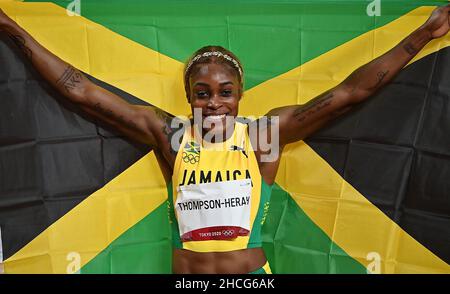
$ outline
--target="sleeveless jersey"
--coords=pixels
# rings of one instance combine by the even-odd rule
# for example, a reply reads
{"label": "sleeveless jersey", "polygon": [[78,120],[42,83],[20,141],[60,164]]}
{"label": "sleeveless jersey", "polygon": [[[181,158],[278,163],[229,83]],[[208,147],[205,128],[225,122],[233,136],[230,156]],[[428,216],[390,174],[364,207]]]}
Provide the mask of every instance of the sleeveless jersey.
{"label": "sleeveless jersey", "polygon": [[258,247],[262,247],[261,234],[261,229],[267,214],[272,186],[267,185],[261,177],[256,157],[252,148],[247,129],[247,124],[236,122],[233,133],[226,141],[219,143],[210,143],[197,138],[194,134],[194,128],[186,127],[180,147],[177,154],[171,182],[168,187],[168,194],[169,218],[172,228],[172,239],[174,247],[199,252],[223,252]]}

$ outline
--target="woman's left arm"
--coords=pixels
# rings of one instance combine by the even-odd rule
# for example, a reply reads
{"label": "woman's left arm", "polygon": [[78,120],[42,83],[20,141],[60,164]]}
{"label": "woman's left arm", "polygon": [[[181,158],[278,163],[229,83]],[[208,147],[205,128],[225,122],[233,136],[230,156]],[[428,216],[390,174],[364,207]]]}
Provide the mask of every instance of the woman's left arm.
{"label": "woman's left arm", "polygon": [[315,98],[303,105],[287,106],[273,109],[266,116],[279,116],[279,138],[281,146],[303,139],[319,129],[331,120],[348,111],[357,104],[367,99],[396,76],[407,63],[431,40],[446,35],[450,28],[450,4],[434,10],[429,19],[420,27],[388,52],[356,70],[340,84]]}

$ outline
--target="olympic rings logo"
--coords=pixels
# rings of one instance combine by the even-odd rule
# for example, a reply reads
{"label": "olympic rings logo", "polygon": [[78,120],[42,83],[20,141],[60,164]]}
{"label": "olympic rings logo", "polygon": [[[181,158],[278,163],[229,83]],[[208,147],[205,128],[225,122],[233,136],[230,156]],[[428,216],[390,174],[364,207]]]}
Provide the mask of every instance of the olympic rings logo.
{"label": "olympic rings logo", "polygon": [[185,163],[189,163],[194,164],[198,162],[199,162],[199,155],[195,155],[190,153],[184,152],[182,158]]}
{"label": "olympic rings logo", "polygon": [[234,231],[232,230],[224,230],[223,229],[222,234],[227,237],[231,237],[234,233]]}

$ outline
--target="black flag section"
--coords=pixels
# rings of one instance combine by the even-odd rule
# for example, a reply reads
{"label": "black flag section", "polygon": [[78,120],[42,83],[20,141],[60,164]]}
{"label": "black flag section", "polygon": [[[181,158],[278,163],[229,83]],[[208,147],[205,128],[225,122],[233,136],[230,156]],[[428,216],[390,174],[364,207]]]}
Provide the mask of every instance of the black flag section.
{"label": "black flag section", "polygon": [[[76,107],[50,87],[34,70],[29,62],[7,37],[0,35],[0,63],[3,67],[0,71],[0,226],[2,230],[3,250],[3,259],[7,259],[91,194],[103,186],[151,150],[148,147],[133,143],[96,124],[93,119],[85,115]],[[134,104],[148,104],[118,89],[90,77],[95,82]]]}
{"label": "black flag section", "polygon": [[446,48],[423,58],[405,68],[392,84],[387,86],[355,111],[339,119],[307,140],[307,144],[325,159],[341,176],[415,239],[445,261],[450,264],[450,78],[450,49]]}

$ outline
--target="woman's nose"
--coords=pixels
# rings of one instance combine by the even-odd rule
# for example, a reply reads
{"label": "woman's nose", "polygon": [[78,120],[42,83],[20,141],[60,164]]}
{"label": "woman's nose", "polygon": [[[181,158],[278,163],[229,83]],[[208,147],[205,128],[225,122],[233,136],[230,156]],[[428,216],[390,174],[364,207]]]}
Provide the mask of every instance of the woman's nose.
{"label": "woman's nose", "polygon": [[221,105],[220,99],[219,95],[215,94],[216,95],[211,96],[208,102],[208,107],[214,109],[216,109],[220,107]]}

